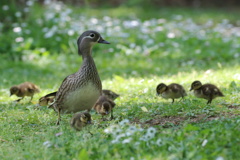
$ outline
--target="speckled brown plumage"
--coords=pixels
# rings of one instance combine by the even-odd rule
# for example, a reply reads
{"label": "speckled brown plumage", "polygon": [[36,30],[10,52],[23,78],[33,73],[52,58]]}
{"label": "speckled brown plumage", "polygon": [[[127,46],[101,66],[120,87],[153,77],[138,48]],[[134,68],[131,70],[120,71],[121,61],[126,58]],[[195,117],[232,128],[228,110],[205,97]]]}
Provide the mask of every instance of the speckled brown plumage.
{"label": "speckled brown plumage", "polygon": [[39,104],[38,102],[39,106],[47,106],[51,103],[54,102],[54,98],[55,98],[57,92],[54,92],[50,93],[44,96],[39,99]]}
{"label": "speckled brown plumage", "polygon": [[30,103],[32,99],[34,95],[34,94],[40,92],[40,90],[38,86],[30,82],[26,82],[22,83],[18,85],[12,86],[10,89],[10,96],[15,95],[22,98],[19,98],[21,99],[15,100],[19,102],[21,100],[26,96],[31,97],[30,101],[29,101]]}
{"label": "speckled brown plumage", "polygon": [[54,103],[52,105],[58,113],[58,118],[57,125],[60,121],[60,113],[73,113],[84,110],[90,110],[97,100],[102,93],[102,86],[100,78],[94,61],[92,57],[92,49],[94,44],[98,43],[102,43],[109,44],[109,42],[105,41],[98,32],[89,30],[91,31],[85,31],[79,38],[77,42],[79,55],[81,55],[83,60],[82,64],[80,68],[77,72],[66,77],[63,81],[56,95]]}
{"label": "speckled brown plumage", "polygon": [[104,119],[103,116],[105,116],[109,114],[110,112],[111,114],[110,120],[111,119],[113,119],[113,108],[114,108],[116,104],[110,99],[103,95],[102,96],[101,95],[95,104],[93,108],[97,111],[96,112],[102,115],[102,119]]}
{"label": "speckled brown plumage", "polygon": [[165,83],[160,83],[157,87],[156,89],[157,95],[161,95],[163,98],[168,99],[172,99],[172,103],[174,103],[174,99],[181,98],[181,97],[184,98],[184,96],[187,96],[185,89],[180,84],[174,83],[173,83],[169,85],[163,84]]}
{"label": "speckled brown plumage", "polygon": [[88,124],[91,124],[91,115],[89,113],[85,112],[83,113],[75,113],[71,120],[70,124],[71,126],[72,127],[78,131],[79,131]]}
{"label": "speckled brown plumage", "polygon": [[116,93],[110,90],[104,89],[102,91],[102,95],[104,95],[108,98],[112,100],[114,100],[119,97],[119,94]]}
{"label": "speckled brown plumage", "polygon": [[202,98],[208,100],[207,103],[207,104],[211,104],[212,100],[218,97],[224,97],[223,93],[221,92],[219,88],[212,84],[207,84],[201,85],[203,84],[199,81],[194,81],[191,85],[191,87],[190,91],[194,90],[194,95],[199,98]]}

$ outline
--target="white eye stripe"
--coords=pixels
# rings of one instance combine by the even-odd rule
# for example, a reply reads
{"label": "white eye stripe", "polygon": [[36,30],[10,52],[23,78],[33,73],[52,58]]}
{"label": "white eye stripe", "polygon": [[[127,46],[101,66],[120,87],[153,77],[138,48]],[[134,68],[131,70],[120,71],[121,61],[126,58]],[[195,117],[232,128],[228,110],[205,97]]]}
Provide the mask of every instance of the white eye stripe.
{"label": "white eye stripe", "polygon": [[97,43],[100,39],[100,36],[97,41]]}

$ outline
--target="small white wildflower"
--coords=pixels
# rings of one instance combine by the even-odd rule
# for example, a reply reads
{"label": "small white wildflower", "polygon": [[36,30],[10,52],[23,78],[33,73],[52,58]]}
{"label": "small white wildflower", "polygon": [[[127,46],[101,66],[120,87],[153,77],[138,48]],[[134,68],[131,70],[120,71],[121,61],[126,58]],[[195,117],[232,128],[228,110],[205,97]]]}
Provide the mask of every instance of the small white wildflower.
{"label": "small white wildflower", "polygon": [[143,93],[147,93],[149,89],[147,88],[146,87],[143,91]]}
{"label": "small white wildflower", "polygon": [[167,37],[170,38],[175,38],[175,34],[171,32],[167,34]]}
{"label": "small white wildflower", "polygon": [[147,133],[152,135],[155,136],[156,130],[155,128],[151,127],[149,129],[148,127]]}
{"label": "small white wildflower", "polygon": [[74,30],[69,30],[68,33],[69,37],[70,36],[74,35]]}
{"label": "small white wildflower", "polygon": [[46,141],[42,144],[48,148],[52,146],[51,142],[50,141]]}
{"label": "small white wildflower", "polygon": [[224,158],[220,156],[215,159],[217,160],[224,160]]}
{"label": "small white wildflower", "polygon": [[161,146],[163,145],[162,141],[163,140],[159,139],[156,141],[156,145]]}
{"label": "small white wildflower", "polygon": [[14,26],[13,31],[17,33],[22,31],[21,27],[15,27]]}
{"label": "small white wildflower", "polygon": [[123,144],[128,143],[130,143],[132,139],[133,138],[126,138],[128,139],[124,139],[122,142]]}
{"label": "small white wildflower", "polygon": [[107,128],[103,131],[108,134],[112,133],[112,129],[109,127],[110,128]]}
{"label": "small white wildflower", "polygon": [[4,5],[3,7],[2,5],[2,9],[6,11],[9,10],[9,6],[8,5]]}
{"label": "small white wildflower", "polygon": [[127,124],[129,124],[130,121],[127,119],[122,120],[120,123],[119,121],[119,125],[123,126]]}
{"label": "small white wildflower", "polygon": [[121,134],[122,132],[122,130],[118,128],[118,129],[113,130],[112,133],[114,136],[117,136]]}
{"label": "small white wildflower", "polygon": [[28,6],[32,6],[34,2],[30,0],[26,2],[27,7]]}
{"label": "small white wildflower", "polygon": [[15,15],[17,17],[21,17],[22,13],[20,12],[16,12]]}
{"label": "small white wildflower", "polygon": [[14,40],[17,42],[23,42],[24,40],[24,38],[22,37],[18,37]]}
{"label": "small white wildflower", "polygon": [[128,136],[130,136],[134,134],[138,129],[134,126],[131,126],[127,129],[126,134]]}
{"label": "small white wildflower", "polygon": [[29,12],[29,8],[25,7],[27,8],[24,8],[24,12]]}
{"label": "small white wildflower", "polygon": [[202,143],[203,148],[207,143],[208,141],[206,138]]}

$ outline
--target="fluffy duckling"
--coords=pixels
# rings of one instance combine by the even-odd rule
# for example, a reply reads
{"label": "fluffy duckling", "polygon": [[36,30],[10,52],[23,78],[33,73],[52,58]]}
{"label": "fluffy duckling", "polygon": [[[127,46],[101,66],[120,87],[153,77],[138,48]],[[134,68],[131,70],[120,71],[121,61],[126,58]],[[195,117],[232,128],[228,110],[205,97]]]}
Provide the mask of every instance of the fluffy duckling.
{"label": "fluffy duckling", "polygon": [[93,108],[97,111],[96,112],[102,115],[102,119],[104,120],[104,118],[103,117],[107,115],[111,112],[111,115],[110,120],[113,119],[113,109],[116,104],[110,99],[103,95],[102,96],[101,95],[95,104]]}
{"label": "fluffy duckling", "polygon": [[79,131],[88,124],[91,124],[91,115],[89,113],[85,112],[83,113],[78,113],[74,114],[74,116],[72,118],[70,123],[71,127],[72,127],[78,131]]}
{"label": "fluffy duckling", "polygon": [[19,98],[21,99],[15,100],[18,102],[22,100],[25,96],[27,96],[31,97],[30,101],[29,101],[30,103],[33,98],[34,94],[40,92],[40,91],[39,87],[34,84],[30,82],[24,82],[24,83],[17,85],[12,86],[10,89],[10,96],[15,95],[22,98]]}
{"label": "fluffy duckling", "polygon": [[103,95],[112,100],[114,100],[120,96],[120,95],[110,90],[105,89],[103,90],[102,91],[102,95]]}
{"label": "fluffy duckling", "polygon": [[207,104],[211,104],[212,100],[217,97],[224,97],[223,93],[220,91],[221,90],[214,85],[212,84],[207,84],[201,85],[203,84],[199,81],[195,81],[191,84],[191,88],[190,91],[194,90],[194,95],[199,98],[203,98],[207,100]]}
{"label": "fluffy duckling", "polygon": [[165,83],[160,83],[157,87],[156,89],[157,95],[161,95],[163,98],[168,99],[172,99],[172,103],[174,103],[174,99],[182,97],[183,99],[185,95],[186,97],[187,95],[185,89],[180,85],[176,83],[173,83],[169,85],[163,84]]}
{"label": "fluffy duckling", "polygon": [[44,96],[39,99],[39,104],[38,102],[39,106],[46,106],[53,102],[54,102],[54,98],[55,98],[57,92],[54,92],[50,93]]}

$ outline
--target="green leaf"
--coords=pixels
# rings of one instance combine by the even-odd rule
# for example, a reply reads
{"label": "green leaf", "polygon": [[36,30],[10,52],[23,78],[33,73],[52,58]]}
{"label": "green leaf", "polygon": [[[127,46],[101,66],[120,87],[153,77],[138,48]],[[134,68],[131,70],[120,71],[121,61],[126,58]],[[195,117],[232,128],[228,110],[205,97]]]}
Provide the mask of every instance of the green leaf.
{"label": "green leaf", "polygon": [[89,156],[86,150],[87,149],[82,149],[79,154],[78,157],[79,160],[89,160]]}

